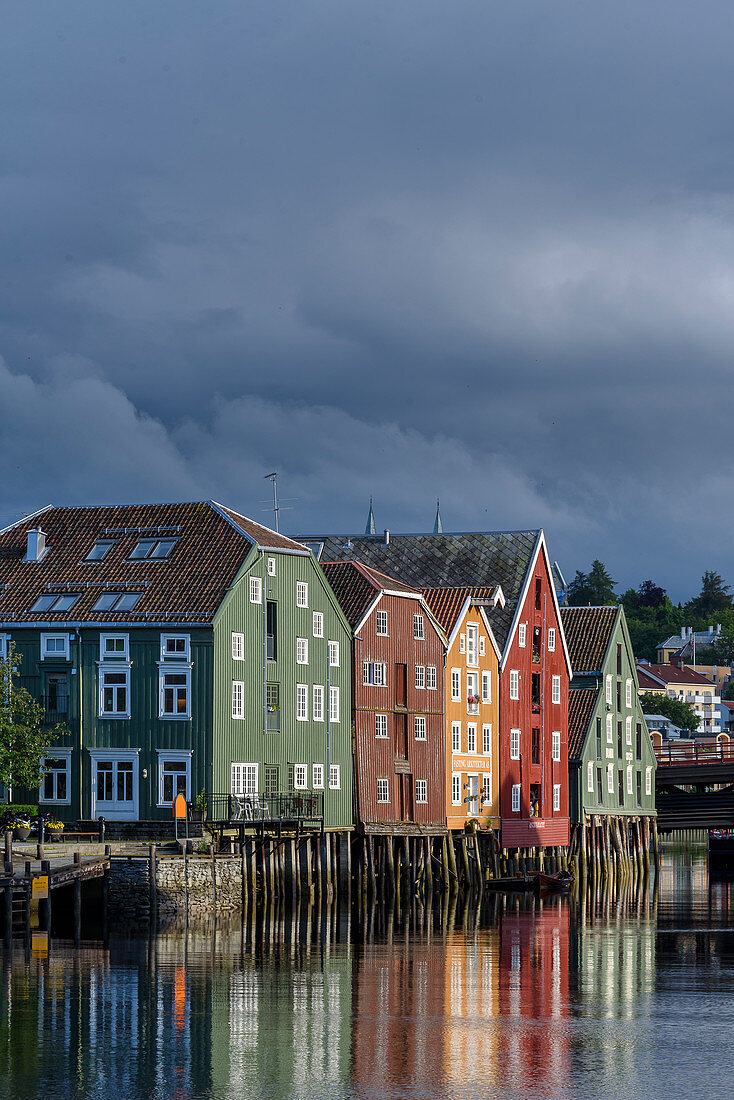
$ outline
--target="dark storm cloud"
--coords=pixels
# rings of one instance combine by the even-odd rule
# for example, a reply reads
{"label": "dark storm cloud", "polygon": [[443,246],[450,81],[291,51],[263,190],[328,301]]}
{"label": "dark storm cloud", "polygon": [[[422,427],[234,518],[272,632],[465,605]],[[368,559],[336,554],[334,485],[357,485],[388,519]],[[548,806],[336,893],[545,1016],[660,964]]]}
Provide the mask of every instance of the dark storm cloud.
{"label": "dark storm cloud", "polygon": [[215,495],[257,515],[265,472],[279,469],[289,529],[360,528],[372,493],[381,523],[396,529],[429,527],[438,494],[447,528],[543,525],[568,573],[600,555],[625,585],[651,575],[685,598],[705,567],[734,578],[727,552],[734,530],[725,508],[734,480],[727,439],[733,391],[734,207],[729,5],[454,2],[195,4],[189,1],[115,4],[71,1],[6,7],[0,44],[0,88],[6,119],[0,176],[0,388],[2,465],[14,472],[0,499],[1,520],[44,503]]}

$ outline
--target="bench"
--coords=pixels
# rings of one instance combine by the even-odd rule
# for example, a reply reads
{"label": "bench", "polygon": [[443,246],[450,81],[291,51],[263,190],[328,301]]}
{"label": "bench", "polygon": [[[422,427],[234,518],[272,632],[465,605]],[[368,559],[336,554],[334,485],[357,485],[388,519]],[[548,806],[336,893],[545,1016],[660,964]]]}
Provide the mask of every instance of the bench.
{"label": "bench", "polygon": [[44,830],[44,839],[45,843],[52,842],[62,843],[67,839],[75,839],[88,838],[90,843],[96,841],[100,843],[104,843],[104,838],[101,830],[90,832],[82,832],[62,830],[55,840],[51,839],[55,834],[56,830]]}

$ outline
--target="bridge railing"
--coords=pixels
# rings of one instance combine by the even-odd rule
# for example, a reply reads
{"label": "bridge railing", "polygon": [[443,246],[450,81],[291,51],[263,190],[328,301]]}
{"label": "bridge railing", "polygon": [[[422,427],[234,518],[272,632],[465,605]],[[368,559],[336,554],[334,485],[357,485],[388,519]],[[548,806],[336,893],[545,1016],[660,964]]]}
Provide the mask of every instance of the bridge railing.
{"label": "bridge railing", "polygon": [[654,749],[658,764],[666,766],[700,764],[710,764],[718,762],[734,761],[734,742],[705,743],[701,744],[695,742],[680,744],[670,742]]}

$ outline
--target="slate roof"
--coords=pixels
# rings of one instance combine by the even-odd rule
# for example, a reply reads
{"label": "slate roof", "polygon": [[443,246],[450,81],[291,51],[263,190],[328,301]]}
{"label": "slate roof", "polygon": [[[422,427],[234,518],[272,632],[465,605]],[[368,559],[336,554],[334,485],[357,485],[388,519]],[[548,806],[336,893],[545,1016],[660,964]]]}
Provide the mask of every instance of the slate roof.
{"label": "slate roof", "polygon": [[[89,507],[49,507],[0,532],[0,623],[59,622],[136,622],[143,626],[146,621],[209,621],[254,544],[273,549],[286,548],[305,553],[304,547],[214,502],[205,502]],[[128,560],[140,538],[156,534],[177,539],[167,559]],[[141,594],[133,610],[121,612],[91,611],[103,591]],[[67,612],[29,611],[40,595],[50,592],[79,593],[79,598]],[[46,552],[40,561],[25,562],[28,531],[40,526],[46,535]],[[107,537],[116,541],[101,560],[87,561],[87,555],[97,540]]]}
{"label": "slate roof", "polygon": [[362,619],[366,611],[380,592],[386,590],[404,592],[409,595],[415,596],[420,595],[416,590],[379,571],[371,569],[358,562],[323,562],[322,569],[350,625],[354,629]]}
{"label": "slate roof", "polygon": [[617,606],[601,606],[599,607],[561,607],[561,617],[569,653],[573,674],[600,672],[611,640],[619,610]]}
{"label": "slate roof", "polygon": [[717,685],[704,675],[684,666],[683,668],[667,664],[636,664],[641,687],[643,687],[642,676],[645,676],[646,683],[652,687],[660,689],[661,685],[657,681],[662,680],[665,685],[676,684],[705,686],[716,690]]}
{"label": "slate roof", "polygon": [[540,530],[523,531],[396,535],[391,533],[386,546],[384,536],[349,535],[305,536],[300,540],[311,546],[321,561],[355,560],[382,571],[418,589],[487,586],[501,585],[506,600],[505,607],[487,608],[487,614],[500,649],[504,649],[526,576],[541,536]]}
{"label": "slate roof", "polygon": [[[455,627],[460,614],[468,597],[476,601],[481,600],[491,601],[496,586],[479,586],[481,587],[427,588],[423,590],[423,594],[430,609],[449,637]],[[484,610],[488,613],[494,609],[487,606]]]}
{"label": "slate roof", "polygon": [[598,690],[589,688],[573,689],[569,692],[568,759],[578,760],[582,758],[584,744],[598,695]]}

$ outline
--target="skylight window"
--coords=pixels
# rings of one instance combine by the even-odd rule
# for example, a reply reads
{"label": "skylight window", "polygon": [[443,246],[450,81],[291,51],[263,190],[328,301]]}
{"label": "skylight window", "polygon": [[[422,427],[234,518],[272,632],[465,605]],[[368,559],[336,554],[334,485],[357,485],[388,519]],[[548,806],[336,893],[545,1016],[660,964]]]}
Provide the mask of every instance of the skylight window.
{"label": "skylight window", "polygon": [[98,598],[92,610],[97,611],[108,612],[112,611],[119,612],[132,610],[135,606],[140,597],[140,593],[126,593],[104,592]]}
{"label": "skylight window", "polygon": [[141,538],[130,555],[130,560],[159,560],[168,558],[169,555],[177,540],[176,538]]}
{"label": "skylight window", "polygon": [[98,561],[103,559],[107,553],[115,544],[116,539],[99,539],[92,547],[88,553],[85,560],[90,561]]}
{"label": "skylight window", "polygon": [[36,601],[30,610],[34,613],[43,612],[53,612],[55,613],[69,611],[79,597],[79,593],[68,593],[63,594],[55,593],[43,593]]}

